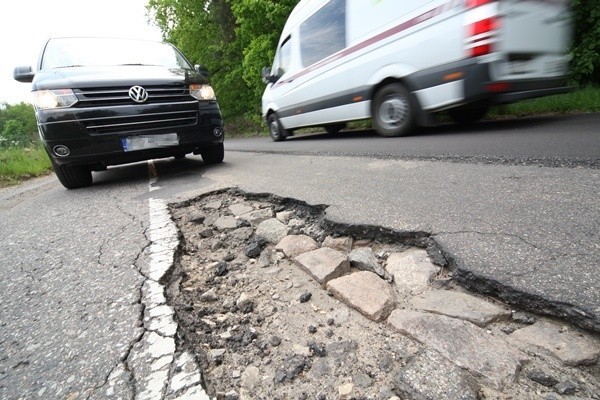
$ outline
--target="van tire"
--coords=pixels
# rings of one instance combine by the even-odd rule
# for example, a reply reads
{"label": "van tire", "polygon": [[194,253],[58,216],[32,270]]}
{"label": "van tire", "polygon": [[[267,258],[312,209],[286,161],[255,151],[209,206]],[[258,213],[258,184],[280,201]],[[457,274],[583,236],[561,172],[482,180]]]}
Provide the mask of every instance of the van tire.
{"label": "van tire", "polygon": [[460,125],[470,125],[475,123],[479,121],[486,115],[489,110],[489,107],[481,107],[479,108],[456,108],[449,110],[449,115],[452,120],[456,123]]}
{"label": "van tire", "polygon": [[224,146],[223,142],[218,144],[210,147],[204,148],[200,150],[200,154],[204,163],[208,165],[221,163],[224,159]]}
{"label": "van tire", "polygon": [[391,137],[402,136],[408,134],[414,125],[414,112],[413,105],[410,99],[410,94],[406,88],[400,83],[391,83],[380,88],[376,93],[373,99],[372,106],[372,119],[374,123],[376,131],[382,136]]}
{"label": "van tire", "polygon": [[288,130],[284,128],[279,119],[275,113],[271,113],[268,117],[267,123],[268,123],[269,132],[273,141],[277,142],[285,140],[289,134]]}
{"label": "van tire", "polygon": [[61,184],[68,189],[75,189],[92,185],[92,176],[91,169],[87,166],[77,166],[59,165],[52,161],[52,166],[55,173]]}

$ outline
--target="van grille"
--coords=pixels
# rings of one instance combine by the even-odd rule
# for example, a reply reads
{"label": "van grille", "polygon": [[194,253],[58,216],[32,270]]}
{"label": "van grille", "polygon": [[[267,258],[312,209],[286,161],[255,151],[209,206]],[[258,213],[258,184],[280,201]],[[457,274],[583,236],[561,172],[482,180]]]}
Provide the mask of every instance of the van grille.
{"label": "van grille", "polygon": [[125,116],[114,116],[81,120],[87,130],[91,134],[97,134],[120,133],[175,128],[196,125],[198,120],[198,112],[194,110],[184,111],[158,112]]}
{"label": "van grille", "polygon": [[82,109],[101,107],[128,106],[143,106],[155,104],[191,104],[188,110],[157,112],[155,107],[145,112],[129,115],[116,115],[85,119],[78,119],[91,135],[98,134],[121,133],[170,129],[196,125],[198,121],[198,114],[197,107],[192,105],[198,101],[189,94],[189,86],[181,86],[143,86],[148,93],[148,99],[142,104],[135,103],[129,96],[129,90],[132,86],[75,89],[74,91],[78,99],[77,108]]}
{"label": "van grille", "polygon": [[[122,87],[98,88],[74,89],[74,91],[78,99],[77,107],[81,108],[107,106],[136,104],[129,96],[129,90],[131,86]],[[162,86],[144,86],[148,94],[148,100],[143,104],[168,103],[174,103],[195,100],[190,94],[188,86],[178,86],[174,87]]]}

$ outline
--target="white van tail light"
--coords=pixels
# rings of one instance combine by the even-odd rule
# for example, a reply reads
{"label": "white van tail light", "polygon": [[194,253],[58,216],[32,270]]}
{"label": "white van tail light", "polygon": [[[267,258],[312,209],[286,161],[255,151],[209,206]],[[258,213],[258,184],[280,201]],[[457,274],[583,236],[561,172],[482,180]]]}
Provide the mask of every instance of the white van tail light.
{"label": "white van tail light", "polygon": [[468,8],[473,8],[486,4],[488,4],[492,2],[492,0],[467,0],[467,4]]}
{"label": "white van tail light", "polygon": [[498,14],[498,6],[496,1],[488,0],[468,0],[467,3],[469,9],[465,25],[467,29],[466,48],[468,57],[476,57],[491,54],[494,50],[494,45],[500,25],[500,20]]}

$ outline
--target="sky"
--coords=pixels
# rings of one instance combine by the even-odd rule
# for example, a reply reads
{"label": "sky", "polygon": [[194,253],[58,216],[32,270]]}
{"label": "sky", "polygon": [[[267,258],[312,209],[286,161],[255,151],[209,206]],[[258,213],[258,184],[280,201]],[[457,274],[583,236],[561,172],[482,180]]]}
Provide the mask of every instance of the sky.
{"label": "sky", "polygon": [[95,36],[137,38],[153,40],[161,40],[160,30],[148,21],[146,6],[148,0],[33,0],[29,1],[0,1],[0,103],[16,104],[22,102],[32,103],[31,84],[18,82],[13,79],[13,71],[16,66],[35,66],[42,47],[46,40],[51,37],[78,36]]}

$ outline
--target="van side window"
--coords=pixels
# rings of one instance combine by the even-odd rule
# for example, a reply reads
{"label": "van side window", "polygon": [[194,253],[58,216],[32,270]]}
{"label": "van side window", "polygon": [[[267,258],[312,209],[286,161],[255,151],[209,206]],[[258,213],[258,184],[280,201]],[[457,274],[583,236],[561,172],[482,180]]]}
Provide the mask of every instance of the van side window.
{"label": "van side window", "polygon": [[316,12],[300,25],[300,46],[302,62],[304,66],[309,66],[346,47],[346,0],[332,0]]}
{"label": "van side window", "polygon": [[279,56],[280,56],[279,60],[280,66],[278,67],[282,69],[282,74],[289,71],[291,63],[291,35],[283,43],[279,51]]}

